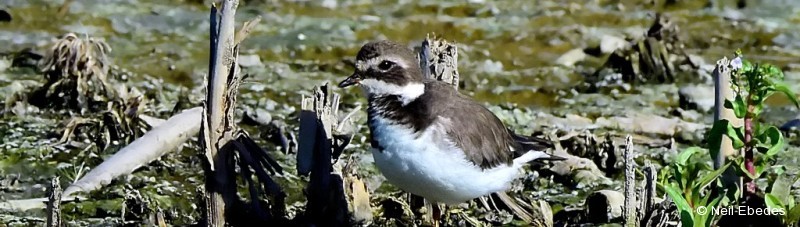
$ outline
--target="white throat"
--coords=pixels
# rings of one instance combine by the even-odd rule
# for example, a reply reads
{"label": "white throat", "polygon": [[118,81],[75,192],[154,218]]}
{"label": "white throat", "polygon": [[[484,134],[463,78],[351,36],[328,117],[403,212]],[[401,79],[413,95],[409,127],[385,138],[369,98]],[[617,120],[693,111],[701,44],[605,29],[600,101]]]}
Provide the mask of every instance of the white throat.
{"label": "white throat", "polygon": [[422,83],[409,83],[403,86],[388,83],[374,79],[363,79],[360,83],[366,94],[371,97],[373,96],[392,95],[399,95],[401,100],[404,106],[413,101],[423,94],[425,90],[425,85]]}

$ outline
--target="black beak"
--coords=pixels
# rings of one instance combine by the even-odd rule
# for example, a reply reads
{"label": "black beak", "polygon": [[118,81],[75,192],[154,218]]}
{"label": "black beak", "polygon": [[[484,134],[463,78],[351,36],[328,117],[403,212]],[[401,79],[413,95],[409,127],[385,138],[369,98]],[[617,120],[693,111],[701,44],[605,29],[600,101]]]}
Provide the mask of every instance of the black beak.
{"label": "black beak", "polygon": [[345,88],[359,83],[361,79],[359,74],[357,73],[355,73],[353,74],[338,84],[339,87],[341,88]]}

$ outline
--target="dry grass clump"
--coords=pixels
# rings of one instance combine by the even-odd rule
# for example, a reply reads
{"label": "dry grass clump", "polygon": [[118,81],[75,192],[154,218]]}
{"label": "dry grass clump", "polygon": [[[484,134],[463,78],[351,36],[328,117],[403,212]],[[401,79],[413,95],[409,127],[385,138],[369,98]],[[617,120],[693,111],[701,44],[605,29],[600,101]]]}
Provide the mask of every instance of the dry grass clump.
{"label": "dry grass clump", "polygon": [[41,68],[47,81],[40,89],[36,91],[29,101],[33,104],[42,107],[49,107],[64,108],[83,111],[88,109],[93,110],[104,107],[104,103],[115,98],[115,91],[109,82],[108,74],[110,66],[110,60],[107,55],[111,50],[110,46],[102,40],[89,37],[83,39],[72,33],[65,35],[54,44],[40,63]]}

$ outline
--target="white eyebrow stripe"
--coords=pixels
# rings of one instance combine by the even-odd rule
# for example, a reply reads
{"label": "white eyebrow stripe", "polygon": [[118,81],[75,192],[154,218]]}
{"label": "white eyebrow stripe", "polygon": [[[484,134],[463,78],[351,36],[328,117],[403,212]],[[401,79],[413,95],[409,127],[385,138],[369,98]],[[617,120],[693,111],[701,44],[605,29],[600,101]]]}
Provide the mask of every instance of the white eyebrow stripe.
{"label": "white eyebrow stripe", "polygon": [[393,62],[402,68],[407,69],[408,69],[410,63],[400,57],[392,55],[381,55],[383,56],[379,56],[372,58],[371,58],[365,61],[357,61],[356,63],[356,67],[358,70],[363,72],[368,70],[370,66],[375,66],[379,65],[382,61],[387,60]]}

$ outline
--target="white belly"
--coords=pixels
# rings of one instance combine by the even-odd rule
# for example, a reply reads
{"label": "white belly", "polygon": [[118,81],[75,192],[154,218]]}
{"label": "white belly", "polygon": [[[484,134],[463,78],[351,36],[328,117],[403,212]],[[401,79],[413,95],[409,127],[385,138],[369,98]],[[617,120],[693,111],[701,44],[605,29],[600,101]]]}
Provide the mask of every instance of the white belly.
{"label": "white belly", "polygon": [[408,128],[398,125],[390,125],[385,119],[375,119],[373,134],[378,143],[384,150],[373,149],[373,155],[378,168],[390,183],[408,192],[424,197],[429,200],[451,204],[458,204],[494,192],[507,190],[510,184],[518,175],[520,165],[503,165],[490,169],[483,170],[468,160],[461,150],[452,145],[446,137],[444,131],[439,129],[442,123],[436,124],[417,136]]}

